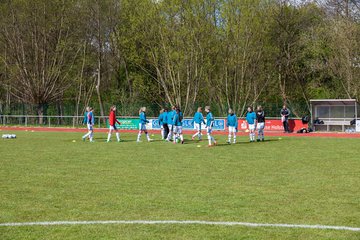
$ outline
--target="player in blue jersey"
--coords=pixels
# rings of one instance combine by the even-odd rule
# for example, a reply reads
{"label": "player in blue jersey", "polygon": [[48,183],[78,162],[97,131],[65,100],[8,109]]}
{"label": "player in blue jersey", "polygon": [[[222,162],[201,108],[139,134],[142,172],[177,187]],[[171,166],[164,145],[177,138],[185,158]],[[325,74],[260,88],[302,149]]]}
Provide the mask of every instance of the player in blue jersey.
{"label": "player in blue jersey", "polygon": [[161,138],[163,141],[164,137],[164,129],[163,125],[164,117],[164,109],[161,109],[160,112],[158,119],[158,121],[161,131]]}
{"label": "player in blue jersey", "polygon": [[229,132],[228,136],[228,140],[227,143],[231,144],[231,139],[233,135],[233,142],[235,145],[236,141],[236,134],[238,130],[238,122],[237,117],[234,113],[232,109],[229,109],[228,113],[230,114],[227,117],[227,122],[226,124],[228,128]]}
{"label": "player in blue jersey", "polygon": [[182,144],[184,144],[184,140],[182,132],[182,123],[183,115],[180,109],[178,108],[177,107],[173,122],[174,128],[174,139],[173,143],[175,144],[176,143],[178,138],[180,138]]}
{"label": "player in blue jersey", "polygon": [[202,140],[202,136],[201,127],[202,124],[205,124],[204,118],[202,112],[202,108],[200,107],[198,107],[197,111],[194,116],[193,120],[194,124],[194,130],[195,128],[197,132],[192,136],[192,141],[197,136],[199,140]]}
{"label": "player in blue jersey", "polygon": [[206,114],[207,112],[206,120],[207,138],[208,136],[209,145],[207,146],[211,147],[217,144],[217,143],[213,136],[212,137],[212,132],[214,123],[214,119],[215,120],[211,112],[210,107],[211,106],[206,106],[205,109]]}
{"label": "player in blue jersey", "polygon": [[139,116],[140,120],[139,127],[139,131],[137,139],[137,142],[140,142],[140,139],[143,131],[146,135],[147,141],[150,142],[151,140],[148,133],[146,128],[146,124],[150,122],[146,119],[146,107],[141,107],[139,111]]}
{"label": "player in blue jersey", "polygon": [[95,110],[92,107],[89,107],[89,110],[87,114],[86,122],[88,130],[88,133],[83,136],[82,139],[84,142],[88,136],[90,141],[90,142],[94,142],[93,137],[93,131],[94,121],[95,123],[94,118],[93,110]]}
{"label": "player in blue jersey", "polygon": [[167,114],[167,120],[169,131],[169,133],[166,140],[168,141],[172,141],[171,140],[173,136],[174,126],[174,115],[176,114],[176,110],[177,106],[173,106],[171,112],[170,110]]}
{"label": "player in blue jersey", "polygon": [[257,113],[253,112],[253,108],[249,106],[248,109],[248,111],[246,115],[246,120],[248,124],[249,135],[250,137],[250,142],[254,142],[255,141],[255,137],[256,121],[256,114]]}

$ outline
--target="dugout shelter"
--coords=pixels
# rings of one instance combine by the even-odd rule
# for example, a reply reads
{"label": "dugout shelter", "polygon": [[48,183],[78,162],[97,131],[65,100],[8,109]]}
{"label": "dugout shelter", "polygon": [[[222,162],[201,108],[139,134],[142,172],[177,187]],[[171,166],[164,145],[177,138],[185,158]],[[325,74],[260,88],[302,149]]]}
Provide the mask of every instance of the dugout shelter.
{"label": "dugout shelter", "polygon": [[349,129],[351,130],[355,130],[355,125],[350,124],[354,119],[358,119],[359,113],[359,104],[356,99],[314,99],[310,100],[311,112],[311,121],[314,131],[332,131],[343,132]]}

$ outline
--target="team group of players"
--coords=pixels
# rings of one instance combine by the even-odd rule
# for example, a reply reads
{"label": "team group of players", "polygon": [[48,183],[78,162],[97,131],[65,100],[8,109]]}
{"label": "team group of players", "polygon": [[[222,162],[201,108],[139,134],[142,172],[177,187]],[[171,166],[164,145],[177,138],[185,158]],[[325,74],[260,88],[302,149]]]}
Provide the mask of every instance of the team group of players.
{"label": "team group of players", "polygon": [[[182,131],[182,126],[183,114],[178,106],[174,106],[170,109],[165,108],[161,110],[158,118],[159,124],[161,127],[161,136],[163,140],[174,143],[175,144],[179,142],[183,145],[184,139]],[[206,117],[206,122],[202,113],[202,109],[200,106],[196,112],[193,119],[196,132],[192,137],[192,141],[197,138],[202,141],[202,125],[205,125],[206,132],[208,140],[208,146],[213,146],[218,144],[212,134],[215,120],[209,105],[205,107]],[[258,106],[256,112],[254,112],[252,107],[248,107],[246,116],[246,120],[249,132],[250,142],[255,142],[256,134],[256,129],[258,133],[257,141],[264,141],[265,114],[261,106]],[[227,143],[236,143],[236,134],[238,131],[238,119],[233,110],[229,108],[226,124],[229,133]],[[83,122],[87,124],[88,132],[81,138],[84,142],[88,137],[90,142],[93,142],[93,135],[94,117],[93,108],[87,106]],[[140,142],[142,134],[145,133],[147,141],[152,141],[146,128],[146,124],[150,122],[146,119],[146,106],[139,109],[139,130],[137,138],[137,142]],[[115,130],[117,141],[120,142],[120,134],[115,124],[121,124],[116,117],[116,106],[112,106],[110,109],[109,120],[109,130],[107,140],[108,143],[111,139],[111,135]]]}

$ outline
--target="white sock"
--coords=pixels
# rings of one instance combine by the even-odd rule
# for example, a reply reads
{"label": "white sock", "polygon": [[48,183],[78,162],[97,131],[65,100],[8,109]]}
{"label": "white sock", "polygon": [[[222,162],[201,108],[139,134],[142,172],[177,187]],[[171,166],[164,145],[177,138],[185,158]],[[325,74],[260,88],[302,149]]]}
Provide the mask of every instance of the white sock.
{"label": "white sock", "polygon": [[93,141],[93,132],[90,132],[90,141]]}
{"label": "white sock", "polygon": [[233,142],[236,143],[236,133],[234,133]]}
{"label": "white sock", "polygon": [[231,142],[231,133],[229,133],[228,138],[228,142]]}
{"label": "white sock", "polygon": [[82,137],[82,138],[86,138],[87,137],[92,133],[90,132],[89,132]]}
{"label": "white sock", "polygon": [[141,132],[138,133],[137,141],[140,141],[141,136]]}
{"label": "white sock", "polygon": [[207,135],[209,143],[210,146],[212,142],[211,141],[211,137],[208,133]]}
{"label": "white sock", "polygon": [[170,130],[169,133],[167,137],[167,140],[170,141],[171,140],[172,132]]}
{"label": "white sock", "polygon": [[119,132],[116,132],[116,135],[117,141],[120,141],[120,136]]}
{"label": "white sock", "polygon": [[111,137],[111,133],[109,131],[107,141],[109,142]]}
{"label": "white sock", "polygon": [[150,141],[150,138],[148,133],[146,133],[147,140]]}

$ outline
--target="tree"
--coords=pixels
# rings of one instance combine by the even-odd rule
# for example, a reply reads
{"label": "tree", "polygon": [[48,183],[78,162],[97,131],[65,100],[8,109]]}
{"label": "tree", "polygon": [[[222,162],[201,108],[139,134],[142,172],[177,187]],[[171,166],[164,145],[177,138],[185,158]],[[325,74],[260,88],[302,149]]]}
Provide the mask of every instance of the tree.
{"label": "tree", "polygon": [[76,32],[73,31],[73,22],[69,16],[74,16],[76,9],[74,2],[57,2],[51,3],[45,0],[27,1],[17,1],[1,2],[1,12],[3,21],[1,21],[0,40],[8,53],[6,57],[1,56],[9,72],[9,79],[8,83],[12,95],[21,100],[27,102],[37,105],[37,112],[39,116],[39,123],[42,124],[42,117],[46,109],[46,105],[55,101],[60,98],[65,91],[71,86],[71,80],[74,66],[76,62],[80,49],[75,40]]}

